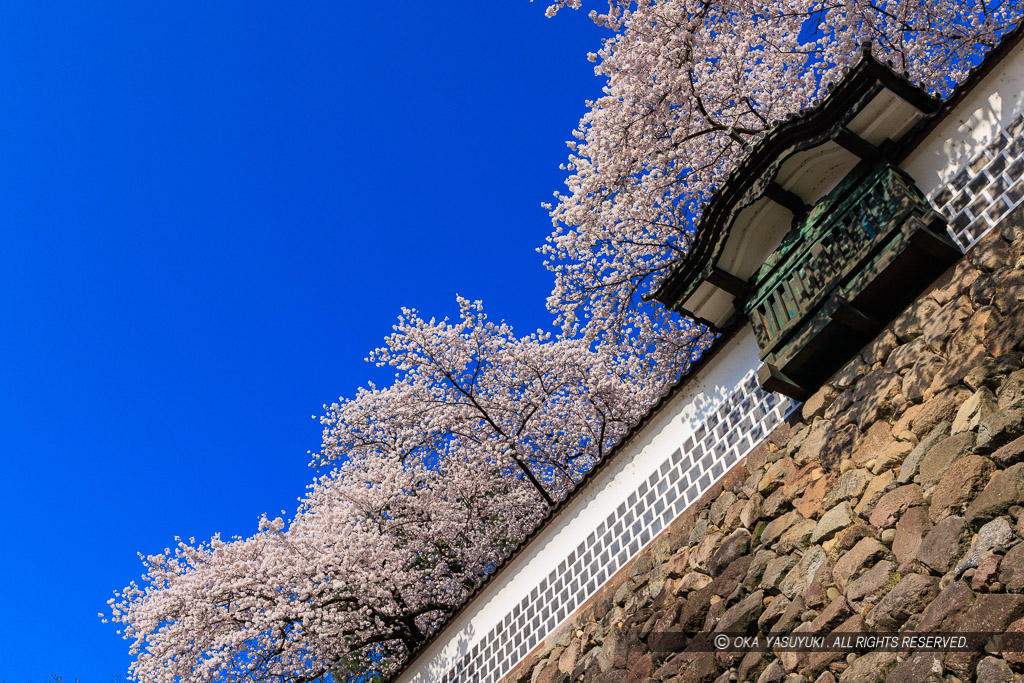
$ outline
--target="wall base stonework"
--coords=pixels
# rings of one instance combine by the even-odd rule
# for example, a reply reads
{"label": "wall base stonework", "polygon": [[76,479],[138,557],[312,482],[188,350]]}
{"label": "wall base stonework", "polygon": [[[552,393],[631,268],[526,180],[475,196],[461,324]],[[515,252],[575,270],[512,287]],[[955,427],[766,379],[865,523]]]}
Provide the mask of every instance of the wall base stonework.
{"label": "wall base stonework", "polygon": [[[524,683],[688,681],[798,682],[1024,680],[1024,652],[824,652],[695,652],[686,647],[696,633],[898,632],[1024,632],[1024,210],[1021,205],[805,403],[800,413],[778,428],[504,679]],[[678,638],[671,648],[653,641],[668,632]]]}

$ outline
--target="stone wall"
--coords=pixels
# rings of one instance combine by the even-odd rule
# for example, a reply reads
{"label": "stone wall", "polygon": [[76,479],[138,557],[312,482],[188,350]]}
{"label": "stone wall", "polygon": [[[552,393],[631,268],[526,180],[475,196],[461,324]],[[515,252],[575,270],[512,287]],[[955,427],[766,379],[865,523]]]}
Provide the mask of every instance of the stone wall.
{"label": "stone wall", "polygon": [[1024,346],[1024,205],[1008,218],[806,402],[800,415],[783,425],[694,505],[505,679],[519,683],[690,681],[750,681],[767,682],[1024,680],[1024,653],[894,653],[694,652],[653,646],[656,634],[709,632],[948,631],[1024,631]]}

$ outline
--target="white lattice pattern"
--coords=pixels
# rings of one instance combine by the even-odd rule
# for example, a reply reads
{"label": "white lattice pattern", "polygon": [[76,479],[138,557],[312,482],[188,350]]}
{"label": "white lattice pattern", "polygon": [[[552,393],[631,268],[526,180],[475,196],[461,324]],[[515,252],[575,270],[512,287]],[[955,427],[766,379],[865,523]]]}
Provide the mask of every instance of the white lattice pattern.
{"label": "white lattice pattern", "polygon": [[526,597],[439,679],[445,683],[466,682],[494,683],[507,673],[666,527],[785,418],[795,405],[788,398],[762,391],[752,371],[696,432],[669,454],[641,485],[624,497],[621,503],[544,579],[530,590]]}
{"label": "white lattice pattern", "polygon": [[938,188],[929,198],[933,204],[949,221],[949,233],[965,252],[971,247],[1024,199],[1024,116],[1018,116],[995,140],[979,153],[955,175],[948,185]]}

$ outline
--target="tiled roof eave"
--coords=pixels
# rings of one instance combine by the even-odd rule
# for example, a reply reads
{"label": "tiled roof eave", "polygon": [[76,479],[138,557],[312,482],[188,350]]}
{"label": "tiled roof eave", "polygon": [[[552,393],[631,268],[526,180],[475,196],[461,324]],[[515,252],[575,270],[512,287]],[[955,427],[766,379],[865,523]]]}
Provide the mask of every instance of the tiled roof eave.
{"label": "tiled roof eave", "polygon": [[783,163],[794,153],[813,148],[829,140],[865,106],[882,87],[891,90],[927,115],[931,115],[939,110],[941,102],[900,76],[865,52],[859,60],[825,98],[811,107],[791,116],[757,139],[756,143],[746,149],[746,154],[729,173],[706,206],[697,229],[693,247],[673,272],[666,277],[652,297],[675,311],[691,296],[708,273],[727,242],[733,221],[738,213],[762,196],[766,187]]}

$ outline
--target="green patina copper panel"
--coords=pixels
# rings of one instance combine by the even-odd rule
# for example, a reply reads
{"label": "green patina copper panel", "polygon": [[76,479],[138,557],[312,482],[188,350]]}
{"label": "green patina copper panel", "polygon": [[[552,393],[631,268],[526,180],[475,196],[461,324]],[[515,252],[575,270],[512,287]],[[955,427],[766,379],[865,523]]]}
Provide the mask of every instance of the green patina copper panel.
{"label": "green patina copper panel", "polygon": [[915,241],[910,235],[921,228],[933,234],[931,239],[944,239],[940,222],[925,198],[901,171],[883,161],[859,165],[831,192],[817,203],[807,216],[797,222],[755,276],[745,310],[752,323],[761,351],[761,360],[798,375],[799,368],[785,367],[795,361],[808,358],[811,350],[823,342],[815,338],[837,320],[855,328],[864,326],[869,319],[856,308],[857,299],[870,292],[872,282],[888,269],[899,267],[901,254]]}

